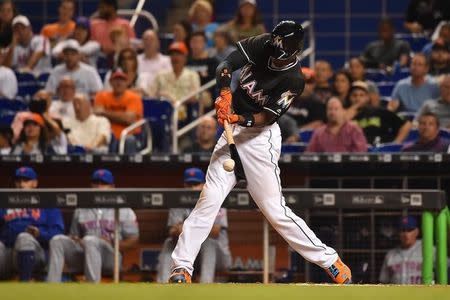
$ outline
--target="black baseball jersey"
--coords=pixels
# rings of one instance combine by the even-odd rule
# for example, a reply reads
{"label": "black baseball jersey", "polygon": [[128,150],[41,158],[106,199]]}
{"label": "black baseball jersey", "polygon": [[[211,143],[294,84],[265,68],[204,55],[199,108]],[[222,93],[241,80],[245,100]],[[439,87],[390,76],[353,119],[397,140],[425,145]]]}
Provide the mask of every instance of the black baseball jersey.
{"label": "black baseball jersey", "polygon": [[276,70],[271,67],[269,58],[271,53],[270,46],[266,44],[270,39],[270,34],[262,34],[237,42],[238,51],[245,57],[247,64],[242,69],[239,80],[239,84],[233,95],[233,108],[236,114],[241,115],[247,113],[259,113],[265,110],[273,114],[275,121],[286,112],[294,99],[303,92],[304,86],[304,81],[300,72],[300,63],[296,61],[281,70]]}

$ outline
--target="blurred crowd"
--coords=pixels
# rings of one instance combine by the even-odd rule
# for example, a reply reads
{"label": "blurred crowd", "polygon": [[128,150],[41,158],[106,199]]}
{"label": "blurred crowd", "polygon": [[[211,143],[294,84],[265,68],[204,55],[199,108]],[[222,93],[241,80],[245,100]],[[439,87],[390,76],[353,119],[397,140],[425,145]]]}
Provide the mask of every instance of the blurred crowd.
{"label": "blurred crowd", "polygon": [[[0,119],[0,154],[42,154],[115,153],[119,151],[119,141],[124,140],[124,152],[130,154],[138,152],[145,146],[146,132],[138,128],[122,136],[123,130],[140,119],[147,117],[152,101],[164,101],[177,108],[178,126],[183,126],[197,119],[212,109],[217,90],[210,88],[189,99],[183,99],[214,78],[217,64],[235,49],[234,42],[266,31],[256,0],[239,0],[235,16],[229,21],[222,24],[214,22],[214,6],[209,0],[194,0],[184,19],[172,25],[173,40],[162,54],[160,34],[149,28],[139,38],[128,21],[118,16],[118,4],[116,0],[100,0],[96,17],[75,16],[76,0],[62,0],[59,4],[57,21],[43,26],[40,31],[32,25],[28,17],[20,14],[13,1],[3,0],[0,6],[0,104],[6,108],[5,102],[27,104],[10,119]],[[450,121],[450,27],[447,1],[418,1],[412,0],[406,12],[405,30],[428,37],[429,41],[420,52],[413,52],[406,40],[396,38],[394,23],[387,16],[379,21],[379,39],[368,44],[359,56],[352,57],[339,69],[334,69],[329,61],[318,60],[311,66],[299,69],[306,81],[305,89],[285,115],[279,121],[282,131],[284,144],[283,151],[306,152],[362,152],[382,150],[393,151],[423,151],[448,152]],[[196,130],[180,139],[180,152],[210,152],[221,130],[212,118],[203,118]],[[27,78],[39,81],[39,90],[29,90]],[[167,145],[154,151],[169,151],[171,145]]]}

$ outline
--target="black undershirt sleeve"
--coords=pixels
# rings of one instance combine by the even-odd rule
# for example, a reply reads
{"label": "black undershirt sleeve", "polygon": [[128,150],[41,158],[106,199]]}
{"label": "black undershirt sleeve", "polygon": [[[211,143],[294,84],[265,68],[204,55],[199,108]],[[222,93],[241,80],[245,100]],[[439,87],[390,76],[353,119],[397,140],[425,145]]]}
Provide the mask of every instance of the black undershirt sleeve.
{"label": "black undershirt sleeve", "polygon": [[247,64],[247,61],[245,57],[237,50],[235,50],[227,56],[224,61],[221,62],[216,69],[216,79],[219,89],[219,90],[224,87],[227,87],[225,86],[221,86],[221,81],[222,83],[221,76],[222,72],[224,69],[228,69],[228,70],[231,75],[232,72],[241,68]]}

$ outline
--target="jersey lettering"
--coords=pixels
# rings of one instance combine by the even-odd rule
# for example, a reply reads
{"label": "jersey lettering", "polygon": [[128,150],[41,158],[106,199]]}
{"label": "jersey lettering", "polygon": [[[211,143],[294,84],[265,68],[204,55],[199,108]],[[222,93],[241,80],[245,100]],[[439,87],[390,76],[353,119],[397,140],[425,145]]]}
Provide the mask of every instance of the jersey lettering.
{"label": "jersey lettering", "polygon": [[267,96],[263,95],[263,91],[262,89],[255,91],[255,87],[257,84],[256,80],[252,80],[244,84],[243,82],[247,79],[253,74],[250,70],[250,65],[246,65],[242,70],[241,75],[241,81],[240,79],[242,89],[245,90],[249,97],[251,97],[254,101],[262,106],[267,102]]}

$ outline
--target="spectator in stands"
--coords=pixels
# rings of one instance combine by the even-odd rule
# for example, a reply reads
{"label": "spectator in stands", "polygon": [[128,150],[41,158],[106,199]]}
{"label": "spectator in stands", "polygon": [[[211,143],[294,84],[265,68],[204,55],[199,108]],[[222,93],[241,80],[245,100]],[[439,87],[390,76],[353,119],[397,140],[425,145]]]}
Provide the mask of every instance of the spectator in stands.
{"label": "spectator in stands", "polygon": [[160,41],[157,34],[154,30],[149,29],[144,32],[142,36],[143,49],[143,53],[138,55],[138,70],[139,76],[143,76],[145,82],[153,82],[154,78],[159,72],[171,70],[171,65],[169,56],[163,55],[160,51]]}
{"label": "spectator in stands", "polygon": [[406,13],[404,25],[406,29],[412,33],[421,33],[430,34],[439,23],[442,20],[450,20],[450,3],[446,0],[411,0]]}
{"label": "spectator in stands", "polygon": [[14,99],[16,97],[18,90],[18,84],[16,76],[14,72],[8,67],[2,65],[7,54],[7,50],[0,49],[0,98]]}
{"label": "spectator in stands", "polygon": [[[16,270],[18,270],[20,281],[29,281],[32,279],[33,271],[44,271],[46,266],[46,253],[49,243],[53,236],[64,233],[64,224],[60,210],[56,208],[45,209],[35,208],[1,208],[0,213],[0,278],[9,277]],[[14,176],[16,189],[28,190],[38,188],[38,178],[36,173],[31,167],[21,167],[16,170]]]}
{"label": "spectator in stands", "polygon": [[425,55],[421,53],[417,53],[412,59],[410,67],[411,75],[408,77],[397,82],[392,93],[392,99],[388,105],[388,109],[392,111],[398,111],[417,112],[427,99],[434,99],[438,97],[439,91],[438,84],[434,79],[427,75],[429,70],[429,63]]}
{"label": "spectator in stands", "polygon": [[369,92],[370,102],[372,106],[378,106],[380,103],[380,94],[378,88],[374,82],[365,78],[366,71],[365,67],[364,62],[360,57],[352,57],[349,62],[349,70],[353,81],[364,81],[367,85]]}
{"label": "spectator in stands", "polygon": [[257,6],[256,0],[239,0],[239,7],[234,18],[230,21],[221,27],[222,30],[229,32],[234,42],[253,36],[261,34],[266,32],[262,18]]}
{"label": "spectator in stands", "polygon": [[[53,237],[50,242],[49,251],[49,268],[47,280],[50,282],[61,282],[64,265],[71,272],[75,273],[84,272],[87,281],[96,283],[100,282],[102,275],[112,275],[114,268],[114,248],[115,220],[115,212],[113,208],[79,208],[74,211],[70,229],[70,235],[65,235],[61,234]],[[131,208],[119,208],[119,251],[124,251],[135,248],[139,240],[139,231],[136,214]],[[109,190],[114,189],[114,178],[111,172],[105,169],[98,169],[92,174],[91,181],[91,187],[96,189]]]}
{"label": "spectator in stands", "polygon": [[380,273],[379,279],[380,283],[389,284],[422,284],[422,244],[421,240],[418,240],[419,233],[419,229],[416,218],[412,216],[402,216],[399,225],[400,247],[391,250],[386,254]]}
{"label": "spectator in stands", "polygon": [[314,68],[315,78],[315,83],[314,94],[316,94],[321,101],[325,104],[328,99],[332,96],[332,88],[330,84],[330,81],[333,76],[333,71],[332,67],[330,63],[324,60],[319,60],[315,62]]}
{"label": "spectator in stands", "polygon": [[[154,82],[150,83],[146,91],[147,95],[151,97],[159,98],[170,101],[171,103],[175,103],[192,92],[200,88],[200,79],[198,73],[185,67],[187,62],[188,50],[185,44],[180,42],[173,42],[169,47],[169,54],[172,66],[172,71],[161,72],[156,77]],[[180,106],[178,112],[180,121],[186,121],[188,117],[186,105]],[[191,99],[191,103],[195,103],[198,99],[195,97]]]}
{"label": "spectator in stands", "polygon": [[75,28],[75,23],[73,20],[75,9],[76,4],[75,0],[61,0],[58,10],[58,20],[57,22],[44,25],[40,33],[51,41],[49,42],[54,46],[60,41],[64,40],[71,36]]}
{"label": "spectator in stands", "polygon": [[334,76],[333,83],[333,94],[340,99],[344,107],[346,107],[346,108],[350,106],[349,95],[350,90],[352,86],[352,79],[351,74],[347,71],[343,69],[341,69],[336,72]]}
{"label": "spectator in stands", "polygon": [[389,69],[396,61],[402,66],[406,66],[408,63],[411,50],[409,44],[405,41],[395,39],[394,35],[395,31],[394,25],[392,20],[388,18],[382,18],[379,24],[379,30],[380,40],[369,43],[366,47],[362,54],[362,57],[367,67],[372,68]]}
{"label": "spectator in stands", "polygon": [[192,26],[190,22],[186,20],[182,20],[178,22],[176,22],[173,26],[174,43],[175,42],[182,42],[186,44],[187,45],[189,45],[190,37],[192,33]]}
{"label": "spectator in stands", "polygon": [[183,152],[190,153],[205,153],[210,154],[213,152],[215,145],[217,141],[217,121],[213,117],[203,116],[200,123],[196,129],[196,139],[193,145],[183,150]]}
{"label": "spectator in stands", "polygon": [[57,92],[58,99],[52,101],[49,109],[49,113],[51,117],[57,119],[61,119],[67,117],[71,118],[75,118],[75,113],[74,109],[73,102],[75,95],[76,90],[75,81],[69,77],[63,77],[60,81],[58,85]]}
{"label": "spectator in stands", "polygon": [[13,36],[12,23],[13,18],[17,15],[17,11],[14,2],[11,0],[2,0],[0,6],[0,49],[8,47],[11,44]]}
{"label": "spectator in stands", "polygon": [[206,0],[196,0],[191,6],[189,10],[189,17],[192,25],[193,31],[200,31],[204,32],[207,40],[206,47],[210,48],[214,47],[214,42],[213,37],[215,32],[219,26],[216,22],[212,22],[213,12],[213,8],[210,2]]}
{"label": "spectator in stands", "polygon": [[200,77],[201,85],[203,85],[207,83],[211,80],[215,78],[215,70],[219,62],[214,58],[209,56],[206,47],[207,40],[206,36],[204,32],[194,32],[190,39],[190,56],[187,63],[187,68],[194,71],[198,73]]}
{"label": "spectator in stands", "polygon": [[214,42],[215,46],[213,47],[215,48],[210,51],[210,56],[214,57],[217,61],[221,62],[223,60],[232,52],[237,48],[232,44],[232,42],[231,37],[229,33],[223,30],[217,30],[214,34]]}
{"label": "spectator in stands", "polygon": [[48,39],[41,35],[34,35],[32,29],[30,21],[26,16],[18,15],[12,20],[13,32],[13,39],[6,59],[4,64],[17,70],[23,72],[33,72],[36,76],[42,73],[51,71],[51,58],[50,56],[51,50]]}
{"label": "spectator in stands", "polygon": [[122,28],[126,33],[127,38],[131,39],[135,38],[135,34],[134,30],[126,19],[119,18],[117,14],[118,6],[118,0],[100,0],[98,3],[98,18],[93,19],[91,23],[91,38],[99,43],[103,52],[108,55],[112,54],[116,50],[113,48],[113,44],[110,38],[110,33],[118,27]]}
{"label": "spectator in stands", "polygon": [[370,106],[368,89],[366,84],[361,81],[357,81],[352,84],[352,88],[350,94],[351,107],[346,111],[347,119],[354,119],[363,130],[367,140],[371,144],[376,144],[392,142],[401,144],[408,135],[411,128],[411,122],[403,120],[394,113],[382,107],[374,107]]}
{"label": "spectator in stands", "polygon": [[423,47],[422,51],[428,58],[431,54],[432,46],[433,46],[435,42],[439,41],[444,43],[445,44],[450,44],[450,22],[446,22],[440,26],[439,30],[437,34],[437,38],[435,40],[428,43]]}
{"label": "spectator in stands", "polygon": [[[80,47],[80,57],[81,61],[97,69],[97,62],[100,52],[100,44],[96,41],[90,39],[90,20],[86,17],[81,16],[76,19],[76,23],[74,31],[70,38],[75,40],[79,43]],[[61,41],[53,48],[52,53],[53,57],[63,60],[63,49],[66,44],[65,41]]]}
{"label": "spectator in stands", "polygon": [[[133,48],[125,48],[119,52],[118,61],[118,66],[127,76],[127,88],[140,95],[142,94],[142,90],[145,88],[145,84],[144,79],[147,79],[146,75],[142,76],[138,71],[138,60],[136,52]],[[110,84],[110,78],[113,71],[112,70],[107,72],[104,82],[104,86],[106,90],[111,90],[112,88]]]}
{"label": "spectator in stands", "polygon": [[[116,139],[120,140],[121,134],[124,129],[135,122],[139,120],[143,117],[143,107],[142,98],[137,94],[128,89],[129,79],[127,74],[120,69],[116,69],[112,74],[110,78],[110,82],[112,89],[111,91],[106,90],[97,93],[94,105],[94,113],[99,116],[104,116],[110,121],[113,134]],[[125,153],[130,154],[137,152],[138,142],[134,134],[138,134],[142,131],[138,129],[128,135],[125,144]]]}
{"label": "spectator in stands", "polygon": [[331,97],[327,103],[327,123],[321,126],[315,130],[306,150],[308,152],[367,152],[367,142],[363,132],[358,126],[347,120],[344,107],[340,99],[336,97]]}
{"label": "spectator in stands", "polygon": [[438,116],[441,125],[446,128],[450,130],[450,75],[446,75],[443,79],[440,85],[440,97],[436,99],[430,99],[425,102],[421,108],[417,115],[419,116],[427,112],[431,112]]}
{"label": "spectator in stands", "polygon": [[301,69],[305,82],[305,86],[302,94],[298,96],[296,100],[291,105],[289,109],[285,115],[286,115],[294,119],[299,129],[314,129],[322,125],[326,120],[326,106],[318,97],[314,92],[315,84],[315,74],[314,70],[305,67]]}
{"label": "spectator in stands", "polygon": [[112,66],[117,68],[118,64],[119,56],[122,50],[129,48],[131,48],[131,45],[130,40],[126,31],[121,27],[116,27],[111,30],[110,35],[110,39],[112,43],[114,51],[113,50],[112,56],[109,57],[109,59],[112,59]]}
{"label": "spectator in stands", "polygon": [[44,118],[40,115],[36,113],[30,113],[26,118],[23,124],[23,128],[20,133],[19,138],[12,150],[11,153],[17,155],[34,155],[38,154],[42,155],[47,154],[54,154],[55,151],[50,144],[48,131],[45,125]]}
{"label": "spectator in stands", "polygon": [[429,74],[433,76],[438,80],[441,76],[446,74],[450,74],[450,44],[444,44],[444,41],[438,40],[433,44],[430,59],[430,69]]}
{"label": "spectator in stands", "polygon": [[74,80],[76,88],[76,92],[83,93],[92,96],[97,92],[103,88],[101,80],[95,68],[82,62],[81,63],[80,48],[79,44],[76,40],[70,39],[65,41],[65,44],[63,48],[63,57],[64,63],[56,66],[51,72],[45,88],[49,93],[55,94],[60,80],[65,77],[69,77]]}
{"label": "spectator in stands", "polygon": [[12,148],[13,132],[10,126],[8,125],[0,125],[0,155],[6,155],[10,154]]}
{"label": "spectator in stands", "polygon": [[418,117],[418,123],[419,139],[415,142],[404,146],[402,151],[407,152],[440,152],[447,153],[449,149],[450,141],[442,138],[439,136],[440,130],[440,123],[439,119],[437,115],[431,112],[425,112]]}
{"label": "spectator in stands", "polygon": [[68,136],[69,144],[81,146],[88,152],[101,153],[107,153],[111,137],[111,125],[108,119],[104,117],[96,115],[92,113],[92,107],[89,99],[86,95],[80,94],[76,94],[73,103],[75,111],[75,117],[66,117],[62,119],[63,127],[69,130]]}
{"label": "spectator in stands", "polygon": [[[221,208],[218,213],[213,225],[209,236],[203,243],[199,252],[200,276],[200,283],[210,283],[214,282],[215,273],[216,269],[221,270],[227,270],[231,265],[231,253],[229,247],[228,235],[227,230],[228,226],[227,213],[226,209]],[[193,209],[173,208],[169,210],[168,223],[167,222],[169,236],[164,242],[159,257],[157,280],[160,283],[167,283],[171,270],[171,255],[176,245],[178,237],[181,233],[183,224]],[[205,182],[205,175],[202,170],[195,168],[189,168],[184,171],[184,187],[188,189],[200,192]]]}

